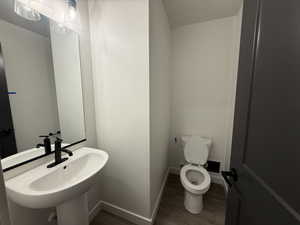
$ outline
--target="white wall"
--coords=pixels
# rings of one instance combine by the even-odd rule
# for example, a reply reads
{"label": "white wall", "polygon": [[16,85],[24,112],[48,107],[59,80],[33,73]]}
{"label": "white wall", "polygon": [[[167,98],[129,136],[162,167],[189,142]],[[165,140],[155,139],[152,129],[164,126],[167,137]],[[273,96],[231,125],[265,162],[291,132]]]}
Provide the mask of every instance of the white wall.
{"label": "white wall", "polygon": [[85,139],[84,113],[83,110],[82,81],[81,67],[80,62],[79,37],[77,33],[71,31],[64,33],[60,33],[55,30],[55,25],[52,24],[50,27],[52,52],[53,60],[54,74],[56,86],[56,92],[61,135],[65,143],[73,143],[80,140]]}
{"label": "white wall", "polygon": [[[97,146],[96,128],[95,115],[95,106],[93,84],[92,63],[91,50],[90,35],[89,16],[88,1],[79,1],[78,6],[81,22],[81,29],[79,41],[80,43],[80,52],[82,81],[83,95],[84,112],[85,120],[85,129],[87,141],[84,144],[84,146],[92,147],[96,148]],[[101,175],[99,176],[99,182],[94,185],[89,191],[88,196],[88,205],[90,210],[97,204],[100,198],[101,194],[101,189],[100,185]]]}
{"label": "white wall", "polygon": [[[236,47],[237,45],[237,16],[183,26],[176,29],[172,30],[172,114],[172,137],[178,137],[185,135],[197,135],[206,136],[212,138],[213,144],[209,159],[221,162],[221,169],[225,168],[229,145],[231,138],[232,114],[233,113],[234,103],[236,72],[235,68],[237,59]],[[183,152],[181,146],[172,142],[170,150],[170,165],[178,168],[180,163],[184,162]]]}
{"label": "white wall", "polygon": [[228,125],[227,125],[229,129],[228,130],[229,135],[227,141],[226,149],[225,166],[225,170],[229,170],[230,168],[231,151],[232,137],[233,127],[234,117],[235,101],[236,95],[237,77],[238,73],[239,57],[240,48],[241,28],[242,24],[243,6],[242,6],[237,14],[234,19],[234,33],[233,42],[234,46],[233,59],[233,75],[231,85],[231,95],[229,100],[230,102],[229,104],[233,106],[229,108],[228,115],[228,120],[227,118]]}
{"label": "white wall", "polygon": [[168,148],[170,132],[170,58],[171,36],[171,32],[166,12],[163,4],[161,0],[150,0],[150,31],[149,35],[150,47],[150,170],[151,174],[150,178],[151,196],[151,210],[153,211],[165,175],[167,171],[168,161]]}
{"label": "white wall", "polygon": [[78,1],[78,11],[80,15],[81,25],[81,31],[79,35],[80,51],[81,75],[82,79],[83,99],[84,110],[85,122],[85,130],[87,139],[86,146],[93,147],[97,147],[96,131],[95,118],[95,114],[93,82],[92,65],[91,48],[90,35],[89,16],[88,1]]}
{"label": "white wall", "polygon": [[148,0],[127,0],[123,1],[107,0],[91,0],[90,5],[90,18],[94,84],[97,138],[99,148],[107,151],[110,157],[102,175],[103,186],[101,191],[103,200],[142,216],[149,217],[150,207],[150,166],[149,153],[150,149],[149,94],[149,55]]}
{"label": "white wall", "polygon": [[17,95],[10,95],[10,101],[18,150],[21,151],[31,148],[41,141],[38,135],[46,134],[50,131],[55,131],[59,129],[58,114],[57,108],[55,87],[52,63],[50,40],[45,37],[1,20],[0,21],[0,41],[2,45],[8,87],[9,91],[16,91]]}

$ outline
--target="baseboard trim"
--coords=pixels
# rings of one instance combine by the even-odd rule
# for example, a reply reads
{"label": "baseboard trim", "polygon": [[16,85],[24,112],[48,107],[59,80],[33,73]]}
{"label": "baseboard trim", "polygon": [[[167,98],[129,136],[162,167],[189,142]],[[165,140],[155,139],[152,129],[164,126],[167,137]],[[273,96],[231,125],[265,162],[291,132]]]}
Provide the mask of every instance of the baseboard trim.
{"label": "baseboard trim", "polygon": [[130,211],[117,206],[107,202],[103,201],[101,203],[102,206],[101,209],[109,212],[117,216],[119,216],[135,224],[140,225],[151,225],[152,223],[152,219],[137,214]]}
{"label": "baseboard trim", "polygon": [[89,220],[90,222],[94,220],[94,219],[102,209],[102,201],[98,201],[92,209],[90,210],[89,215]]}
{"label": "baseboard trim", "polygon": [[130,211],[117,206],[107,202],[103,201],[100,201],[90,210],[89,215],[89,220],[90,222],[95,219],[99,212],[103,210],[120,217],[128,221],[138,225],[150,225],[152,224],[152,220],[150,218],[144,217],[140,215],[134,213]]}
{"label": "baseboard trim", "polygon": [[220,173],[210,173],[212,180],[212,182],[218,184],[222,185],[224,189],[226,194],[227,194],[228,190],[228,186],[224,179]]}
{"label": "baseboard trim", "polygon": [[165,173],[163,181],[158,195],[152,212],[151,219],[151,224],[153,224],[157,215],[161,200],[166,184],[168,176],[170,172],[170,168],[168,168]]}
{"label": "baseboard trim", "polygon": [[221,174],[210,172],[209,173],[211,177],[212,183],[214,183],[222,185],[224,188],[224,184]]}
{"label": "baseboard trim", "polygon": [[90,210],[89,215],[89,221],[91,222],[97,215],[101,210],[104,210],[131,222],[138,225],[152,225],[154,222],[158,211],[162,196],[170,170],[171,169],[167,169],[158,195],[153,209],[151,218],[149,218],[139,215],[128,210],[122,208],[110,203],[104,201],[100,201]]}

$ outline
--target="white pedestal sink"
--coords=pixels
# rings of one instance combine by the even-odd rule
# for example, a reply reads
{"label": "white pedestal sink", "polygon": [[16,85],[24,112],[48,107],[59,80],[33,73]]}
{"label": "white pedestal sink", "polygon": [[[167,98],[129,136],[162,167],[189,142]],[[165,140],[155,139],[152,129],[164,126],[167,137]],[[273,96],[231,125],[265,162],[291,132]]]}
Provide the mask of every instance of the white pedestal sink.
{"label": "white pedestal sink", "polygon": [[86,194],[89,188],[96,182],[97,176],[108,160],[108,154],[103,151],[95,149],[83,147],[78,150],[74,151],[74,155],[64,162],[52,168],[47,168],[48,163],[37,167],[15,177],[10,179],[5,182],[8,196],[11,200],[23,206],[33,208],[43,208],[56,207],[58,220],[58,225],[88,225],[88,216],[87,199]]}

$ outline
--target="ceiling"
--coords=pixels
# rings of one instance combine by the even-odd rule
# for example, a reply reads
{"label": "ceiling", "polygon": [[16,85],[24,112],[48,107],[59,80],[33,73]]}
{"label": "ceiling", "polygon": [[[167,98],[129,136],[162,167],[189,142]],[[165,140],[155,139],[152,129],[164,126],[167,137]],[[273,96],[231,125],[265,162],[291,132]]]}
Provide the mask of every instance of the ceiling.
{"label": "ceiling", "polygon": [[[226,17],[232,16],[236,14],[240,8],[243,0],[163,0],[169,19],[170,24],[172,28],[190,24],[200,22]],[[4,20],[8,22],[24,28],[47,37],[49,36],[49,22],[47,18],[43,16],[41,21],[35,22],[29,21],[20,17],[14,13],[14,0],[0,0],[0,19]]]}
{"label": "ceiling", "polygon": [[172,28],[174,28],[185,25],[216,19],[236,15],[242,4],[242,0],[163,0],[167,14],[168,14],[170,24]]}
{"label": "ceiling", "polygon": [[0,0],[0,19],[1,19],[5,21],[16,25],[39,34],[43,35],[48,37],[50,32],[49,29],[49,24],[48,19],[42,16],[42,20],[40,21],[35,22],[27,20],[21,17],[14,13],[14,0]]}

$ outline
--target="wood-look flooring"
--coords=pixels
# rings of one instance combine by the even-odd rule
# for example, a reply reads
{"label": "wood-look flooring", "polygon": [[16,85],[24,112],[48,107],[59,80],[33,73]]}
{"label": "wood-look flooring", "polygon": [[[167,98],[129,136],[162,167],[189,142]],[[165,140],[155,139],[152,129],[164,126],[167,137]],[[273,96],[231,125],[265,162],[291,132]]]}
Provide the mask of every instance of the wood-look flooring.
{"label": "wood-look flooring", "polygon": [[[209,190],[204,197],[204,208],[202,212],[198,215],[194,215],[188,212],[184,207],[183,200],[184,202],[184,189],[181,184],[179,176],[170,174],[168,178],[167,182],[161,201],[159,209],[154,225],[224,225],[225,217],[225,194],[222,185],[212,184]],[[95,218],[91,224],[92,225],[134,225],[134,224],[114,215],[104,211],[101,211]]]}

